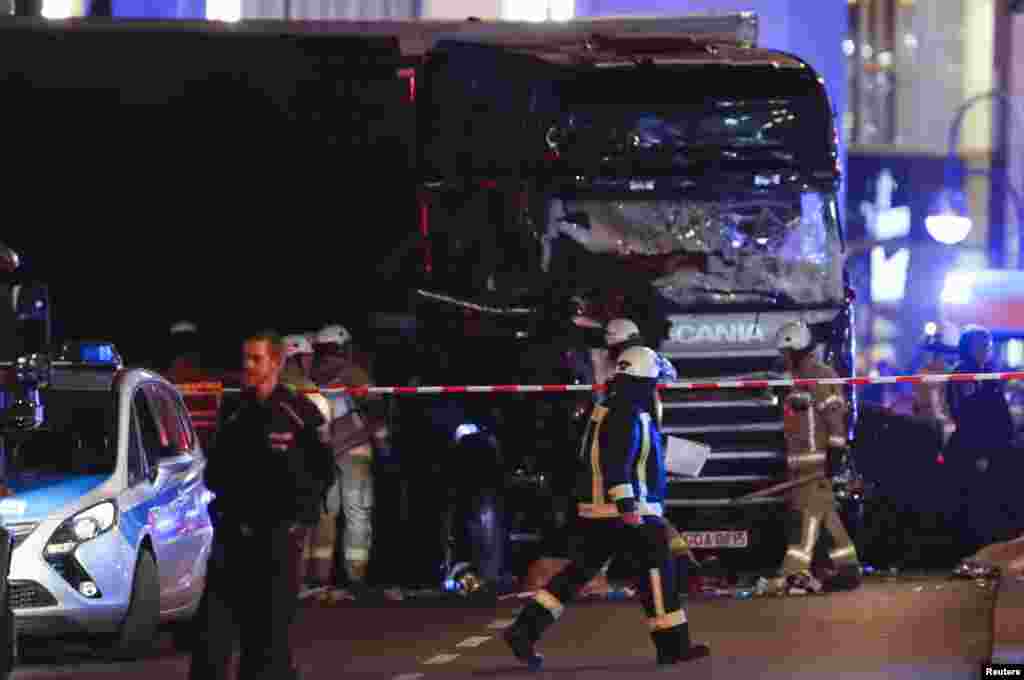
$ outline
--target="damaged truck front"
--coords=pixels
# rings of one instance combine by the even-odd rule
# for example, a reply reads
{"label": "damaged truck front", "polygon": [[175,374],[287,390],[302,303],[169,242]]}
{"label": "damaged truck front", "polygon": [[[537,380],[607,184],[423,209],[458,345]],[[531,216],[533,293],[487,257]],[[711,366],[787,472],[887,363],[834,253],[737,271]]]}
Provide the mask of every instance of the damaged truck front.
{"label": "damaged truck front", "polygon": [[[603,321],[622,314],[636,318],[648,342],[673,362],[680,380],[702,382],[785,377],[773,337],[785,322],[800,318],[812,327],[823,359],[845,377],[853,367],[852,297],[848,291],[838,193],[840,177],[834,115],[822,79],[798,57],[753,46],[754,16],[730,17],[681,19],[661,24],[659,34],[602,29],[594,21],[565,35],[517,41],[484,36],[438,43],[424,80],[426,102],[421,102],[421,162],[425,174],[423,215],[430,215],[433,283],[453,295],[471,295],[492,305],[491,327],[543,344],[528,316],[500,315],[500,310],[561,312],[568,328],[571,314],[589,314]],[[779,497],[738,504],[733,499],[784,479],[782,391],[774,389],[664,389],[664,433],[710,444],[712,453],[698,478],[671,478],[667,512],[696,548],[721,550],[723,561],[752,556],[763,566],[780,560],[785,545]],[[535,451],[539,433],[506,437],[505,448]],[[490,364],[476,384],[501,382],[504,365]],[[552,447],[552,456],[574,457],[575,441],[563,440]]]}

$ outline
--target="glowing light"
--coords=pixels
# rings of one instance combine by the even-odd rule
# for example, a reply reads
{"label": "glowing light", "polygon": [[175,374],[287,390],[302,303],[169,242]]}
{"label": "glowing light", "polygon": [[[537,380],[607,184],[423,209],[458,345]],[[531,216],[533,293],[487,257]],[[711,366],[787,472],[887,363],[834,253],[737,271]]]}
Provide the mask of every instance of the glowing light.
{"label": "glowing light", "polygon": [[949,304],[960,305],[969,304],[971,297],[971,290],[976,279],[975,273],[971,272],[950,272],[946,277],[940,298],[942,303]]}
{"label": "glowing light", "polygon": [[534,22],[553,21],[567,21],[573,19],[575,12],[575,0],[506,0],[503,4],[502,19],[512,21],[530,21]]}
{"label": "glowing light", "polygon": [[972,220],[967,217],[953,214],[929,215],[925,221],[927,231],[936,241],[948,245],[955,245],[964,240],[970,232],[972,227]]}
{"label": "glowing light", "polygon": [[938,327],[936,323],[932,321],[926,323],[924,329],[925,335],[931,336],[936,334],[938,330]]}
{"label": "glowing light", "polygon": [[74,0],[44,0],[41,11],[42,16],[47,19],[53,20],[57,20],[70,18],[75,15]]}
{"label": "glowing light", "polygon": [[206,18],[211,21],[232,22],[240,21],[242,13],[242,7],[241,0],[207,0],[206,7]]}

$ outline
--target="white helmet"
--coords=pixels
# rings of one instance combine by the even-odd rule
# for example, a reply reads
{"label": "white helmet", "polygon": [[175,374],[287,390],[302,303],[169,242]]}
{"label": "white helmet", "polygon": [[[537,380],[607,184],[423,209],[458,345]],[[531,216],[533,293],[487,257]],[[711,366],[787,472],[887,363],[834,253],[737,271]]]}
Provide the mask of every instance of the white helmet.
{"label": "white helmet", "polygon": [[198,332],[197,324],[189,321],[180,321],[173,324],[170,329],[170,334],[174,335],[190,333],[194,334]]}
{"label": "white helmet", "polygon": [[294,356],[305,354],[312,354],[313,350],[312,345],[306,336],[294,334],[283,338],[285,349],[285,357],[290,358]]}
{"label": "white helmet", "polygon": [[613,320],[608,323],[605,329],[605,336],[606,344],[610,347],[620,344],[628,340],[639,336],[640,331],[638,327],[633,321],[623,318],[619,318]]}
{"label": "white helmet", "polygon": [[809,349],[813,344],[813,340],[811,331],[807,324],[802,321],[791,321],[786,323],[781,327],[776,336],[776,346],[780,351],[785,350],[793,350],[800,351]]}
{"label": "white helmet", "polygon": [[347,329],[340,325],[330,325],[321,329],[317,334],[315,340],[315,344],[336,344],[340,346],[344,346],[352,340],[352,336]]}
{"label": "white helmet", "polygon": [[660,368],[657,354],[648,347],[636,346],[627,349],[618,357],[616,368],[616,373],[641,378],[655,379],[659,377]]}

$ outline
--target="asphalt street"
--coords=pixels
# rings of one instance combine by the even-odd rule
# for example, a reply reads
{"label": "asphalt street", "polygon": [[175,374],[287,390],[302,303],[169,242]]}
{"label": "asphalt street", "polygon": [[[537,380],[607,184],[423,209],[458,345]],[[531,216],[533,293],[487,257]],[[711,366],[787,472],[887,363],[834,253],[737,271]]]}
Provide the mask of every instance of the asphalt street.
{"label": "asphalt street", "polygon": [[[786,598],[697,597],[686,602],[695,639],[711,644],[713,656],[678,667],[666,674],[690,678],[979,678],[981,664],[991,657],[995,584],[951,579],[941,575],[918,574],[895,577],[870,576],[858,592]],[[296,656],[307,680],[358,678],[397,680],[467,679],[492,680],[527,677],[612,679],[665,677],[666,671],[657,672],[640,605],[632,601],[582,601],[571,607],[540,644],[546,659],[545,669],[534,675],[515,662],[500,639],[500,630],[511,622],[523,600],[511,597],[494,604],[424,598],[369,604],[342,601],[332,606],[306,601],[294,631]],[[19,680],[75,677],[162,680],[187,677],[187,655],[174,650],[168,634],[151,657],[130,663],[106,662],[84,649],[57,643],[29,647],[13,677]]]}

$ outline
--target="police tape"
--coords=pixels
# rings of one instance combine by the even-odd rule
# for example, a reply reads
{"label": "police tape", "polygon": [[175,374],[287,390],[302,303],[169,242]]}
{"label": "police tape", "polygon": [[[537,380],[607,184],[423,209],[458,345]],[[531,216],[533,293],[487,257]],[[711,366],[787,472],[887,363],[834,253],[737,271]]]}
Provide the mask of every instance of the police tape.
{"label": "police tape", "polygon": [[[904,376],[893,376],[781,379],[751,379],[708,382],[682,382],[660,383],[657,388],[665,390],[765,389],[776,387],[811,387],[821,385],[860,386],[886,384],[920,384],[954,382],[999,381],[1013,381],[1024,380],[1024,371],[1014,372],[932,374],[923,374]],[[396,386],[356,386],[332,385],[315,390],[299,390],[305,393],[346,393],[356,396],[383,394],[393,395],[487,393],[507,393],[598,392],[606,390],[605,384],[542,384],[538,385],[424,386],[418,387]],[[225,387],[219,383],[189,383],[176,385],[184,395],[195,395],[215,393],[238,393],[240,388]]]}

